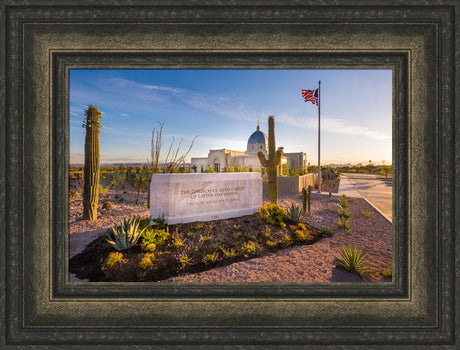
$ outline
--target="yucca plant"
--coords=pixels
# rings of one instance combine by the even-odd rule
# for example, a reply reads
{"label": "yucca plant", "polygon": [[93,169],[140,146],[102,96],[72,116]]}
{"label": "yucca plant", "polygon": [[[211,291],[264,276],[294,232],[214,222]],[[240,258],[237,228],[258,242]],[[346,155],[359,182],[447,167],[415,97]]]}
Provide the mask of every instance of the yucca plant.
{"label": "yucca plant", "polygon": [[135,245],[141,235],[145,229],[139,231],[139,224],[140,220],[139,217],[133,216],[127,220],[123,218],[123,221],[120,226],[114,226],[104,234],[104,238],[116,249],[119,251],[125,250]]}
{"label": "yucca plant", "polygon": [[319,229],[319,230],[322,235],[331,236],[333,236],[334,232],[334,229],[330,227],[328,227],[324,226]]}
{"label": "yucca plant", "polygon": [[337,221],[337,226],[340,228],[346,229],[348,233],[350,232],[352,228],[350,222],[350,218],[339,217]]}
{"label": "yucca plant", "polygon": [[341,207],[337,212],[337,215],[340,217],[345,218],[347,219],[351,217],[353,215],[347,210],[349,209],[345,207]]}
{"label": "yucca plant", "polygon": [[372,271],[369,267],[366,259],[367,255],[362,253],[362,248],[356,247],[342,246],[338,253],[334,258],[334,261],[337,267],[345,270],[349,272],[361,275],[369,273]]}
{"label": "yucca plant", "polygon": [[301,215],[302,217],[303,212],[299,206],[295,205],[295,204],[293,201],[289,209],[288,207],[287,214],[292,222],[297,223],[299,223],[300,219]]}
{"label": "yucca plant", "polygon": [[347,207],[348,209],[348,200],[346,195],[341,195],[339,198],[338,203],[341,207],[346,209]]}

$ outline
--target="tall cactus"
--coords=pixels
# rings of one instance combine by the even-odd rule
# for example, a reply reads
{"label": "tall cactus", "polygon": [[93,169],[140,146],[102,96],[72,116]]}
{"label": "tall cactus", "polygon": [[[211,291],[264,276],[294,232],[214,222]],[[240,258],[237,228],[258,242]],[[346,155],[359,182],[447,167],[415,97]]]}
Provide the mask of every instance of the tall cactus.
{"label": "tall cactus", "polygon": [[270,202],[277,204],[278,200],[278,166],[280,165],[283,152],[283,147],[279,147],[277,151],[275,151],[275,134],[274,117],[269,115],[268,122],[269,130],[269,134],[268,138],[269,144],[268,161],[262,151],[258,151],[258,157],[261,165],[267,169],[268,178],[269,196]]}
{"label": "tall cactus", "polygon": [[89,105],[85,111],[86,119],[82,126],[86,128],[85,145],[84,181],[83,198],[83,219],[88,220],[97,220],[98,189],[100,174],[100,163],[99,140],[99,136],[100,126],[99,119],[102,115],[97,106]]}

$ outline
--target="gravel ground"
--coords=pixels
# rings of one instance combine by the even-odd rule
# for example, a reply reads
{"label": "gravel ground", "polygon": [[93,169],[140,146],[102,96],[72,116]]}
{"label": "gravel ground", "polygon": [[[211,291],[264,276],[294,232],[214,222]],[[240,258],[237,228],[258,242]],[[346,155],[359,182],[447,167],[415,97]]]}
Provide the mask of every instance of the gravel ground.
{"label": "gravel ground", "polygon": [[[327,209],[328,203],[337,202],[337,196],[330,197],[325,194],[312,193],[312,207],[311,214],[305,214],[302,220],[317,228],[325,226],[335,228],[335,234],[331,237],[324,237],[313,245],[292,247],[269,255],[195,274],[174,277],[164,282],[359,282],[364,280],[359,276],[336,269],[334,262],[334,256],[342,245],[360,246],[367,255],[371,266],[377,271],[382,271],[392,266],[392,224],[377,212],[364,199],[349,198],[350,211],[353,215],[351,220],[352,230],[348,235],[344,230],[336,228],[337,215]],[[104,210],[98,209],[99,215],[97,221],[91,222],[81,219],[82,200],[77,197],[70,200],[70,217],[69,258],[84,250],[86,245],[95,239],[114,224],[131,215],[148,216],[149,212],[146,206],[146,194],[141,195],[139,202],[145,205],[135,205],[134,195],[120,191],[112,191],[108,194],[114,205],[113,209]],[[297,205],[301,205],[301,194],[280,196],[279,204],[284,207],[290,206],[291,202],[295,201]],[[364,281],[384,281],[381,277],[366,276]],[[115,194],[124,198],[123,203],[118,203],[114,198]],[[371,217],[366,217],[360,213],[364,210],[372,212]],[[74,283],[79,281],[75,276],[70,275],[69,280]]]}
{"label": "gravel ground", "polygon": [[[364,281],[373,282],[390,281],[376,276],[367,276],[363,278],[336,268],[334,262],[334,256],[342,245],[358,246],[362,248],[364,253],[368,254],[368,258],[371,267],[378,271],[382,271],[392,266],[392,227],[390,222],[372,208],[365,200],[358,198],[349,198],[350,211],[353,215],[351,222],[353,227],[350,235],[341,229],[336,228],[337,216],[327,209],[327,203],[336,203],[338,197],[312,193],[312,206],[311,215],[305,214],[303,220],[318,228],[325,226],[335,228],[335,234],[331,237],[324,237],[313,245],[292,247],[275,253],[271,255],[240,262],[230,265],[191,275],[178,276],[167,280],[164,282],[360,282]],[[301,206],[301,195],[293,196],[280,196],[279,204],[284,207],[288,207],[293,200]],[[371,217],[366,217],[360,213],[364,210],[372,212]]]}

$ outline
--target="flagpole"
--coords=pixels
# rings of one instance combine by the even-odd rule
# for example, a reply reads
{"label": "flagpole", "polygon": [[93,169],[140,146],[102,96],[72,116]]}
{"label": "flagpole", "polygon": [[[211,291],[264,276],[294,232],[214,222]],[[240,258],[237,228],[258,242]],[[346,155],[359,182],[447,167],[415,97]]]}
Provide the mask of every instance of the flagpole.
{"label": "flagpole", "polygon": [[320,152],[320,91],[321,81],[319,81],[318,96],[318,193],[321,193],[321,171]]}

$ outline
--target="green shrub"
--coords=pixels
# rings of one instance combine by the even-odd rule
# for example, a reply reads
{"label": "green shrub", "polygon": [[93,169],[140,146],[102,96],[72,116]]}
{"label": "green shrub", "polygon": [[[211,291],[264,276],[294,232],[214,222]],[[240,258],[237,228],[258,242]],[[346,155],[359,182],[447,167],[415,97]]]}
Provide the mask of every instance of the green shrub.
{"label": "green shrub", "polygon": [[334,232],[334,229],[330,227],[326,227],[324,226],[319,229],[319,230],[322,235],[329,236],[333,236]]}
{"label": "green shrub", "polygon": [[287,214],[289,218],[292,222],[297,223],[299,222],[301,217],[303,213],[300,207],[298,206],[293,202],[292,202],[290,207],[288,208],[287,213]]}
{"label": "green shrub", "polygon": [[159,229],[164,229],[166,226],[166,220],[163,214],[162,215],[157,217],[151,220],[156,224],[155,226]]}
{"label": "green shrub", "polygon": [[296,230],[294,233],[295,236],[297,240],[302,241],[310,241],[314,238],[311,235],[300,230]]}
{"label": "green shrub", "polygon": [[238,256],[238,254],[235,250],[231,249],[227,250],[225,250],[224,253],[225,258],[229,259],[234,258]]}
{"label": "green shrub", "polygon": [[352,228],[350,222],[351,219],[349,218],[339,217],[337,221],[337,226],[340,228],[346,229],[348,234],[350,232]]}
{"label": "green shrub", "polygon": [[254,242],[250,241],[248,242],[246,242],[241,248],[242,252],[245,253],[252,253],[256,252],[256,247]]}
{"label": "green shrub", "polygon": [[280,225],[280,223],[284,222],[287,218],[288,217],[286,212],[283,208],[278,205],[274,203],[266,203],[259,209],[259,213],[266,222],[273,225]]}
{"label": "green shrub", "polygon": [[145,269],[152,266],[154,261],[155,261],[155,257],[153,253],[146,253],[140,262],[138,266],[142,269]]}
{"label": "green shrub", "polygon": [[292,239],[290,235],[286,233],[285,234],[281,236],[280,243],[287,246],[291,244],[292,243]]}
{"label": "green shrub", "polygon": [[349,205],[348,204],[348,200],[346,195],[341,195],[338,200],[338,203],[341,207],[347,209]]}
{"label": "green shrub", "polygon": [[149,228],[142,233],[142,239],[143,247],[146,246],[153,244],[156,246],[159,246],[165,243],[169,236],[169,232],[168,227],[166,230],[162,229],[155,229]]}
{"label": "green shrub", "polygon": [[204,224],[201,222],[197,222],[191,227],[196,230],[200,230],[204,228]]}
{"label": "green shrub", "polygon": [[337,214],[338,216],[346,219],[351,218],[352,214],[349,212],[347,208],[341,207],[337,212]]}
{"label": "green shrub", "polygon": [[368,266],[368,262],[366,259],[366,255],[362,255],[362,249],[358,247],[354,247],[342,246],[338,253],[334,258],[334,261],[337,267],[346,270],[346,271],[360,275],[366,274],[371,272],[371,270]]}
{"label": "green shrub", "polygon": [[205,264],[206,263],[213,263],[217,261],[218,259],[218,254],[215,252],[214,252],[210,254],[206,254],[203,260]]}
{"label": "green shrub", "polygon": [[366,217],[370,217],[372,216],[374,212],[365,210],[363,210],[359,213],[362,215]]}
{"label": "green shrub", "polygon": [[113,267],[115,264],[120,263],[121,263],[123,258],[123,254],[119,252],[111,252],[108,257],[104,262],[102,266],[101,267],[102,270]]}
{"label": "green shrub", "polygon": [[135,245],[140,237],[144,230],[139,230],[139,217],[133,216],[127,220],[123,218],[123,221],[120,226],[115,226],[110,229],[104,234],[104,238],[118,251],[125,250]]}
{"label": "green shrub", "polygon": [[183,247],[185,243],[184,242],[182,239],[177,239],[179,240],[175,240],[173,243],[174,248],[178,249],[179,248]]}

